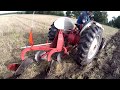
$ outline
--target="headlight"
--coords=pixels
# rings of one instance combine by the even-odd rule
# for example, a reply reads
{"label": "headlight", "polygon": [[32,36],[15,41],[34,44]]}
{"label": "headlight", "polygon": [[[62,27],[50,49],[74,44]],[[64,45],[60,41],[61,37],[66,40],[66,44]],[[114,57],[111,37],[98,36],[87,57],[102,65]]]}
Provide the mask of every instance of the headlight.
{"label": "headlight", "polygon": [[84,18],[82,21],[84,24],[86,22]]}

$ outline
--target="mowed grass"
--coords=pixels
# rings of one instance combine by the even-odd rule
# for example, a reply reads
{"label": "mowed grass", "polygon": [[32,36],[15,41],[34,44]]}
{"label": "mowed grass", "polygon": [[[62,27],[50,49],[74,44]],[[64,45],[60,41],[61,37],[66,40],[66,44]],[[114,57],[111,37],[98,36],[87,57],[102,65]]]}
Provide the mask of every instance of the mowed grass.
{"label": "mowed grass", "polygon": [[[21,51],[20,47],[22,47],[28,45],[28,37],[30,29],[32,24],[32,20],[33,16],[31,15],[1,15],[0,18],[0,77],[4,77],[7,73],[9,73],[11,72],[7,70],[6,65],[13,62],[20,62],[20,55]],[[33,35],[35,44],[45,43],[47,39],[47,34],[51,24],[60,16],[44,15],[34,15],[34,23],[33,21],[34,28],[32,29],[33,31]],[[104,35],[107,39],[108,38],[115,34],[118,30],[119,29],[112,28],[108,26],[103,25],[104,29],[105,27]],[[76,21],[75,19],[74,21]]]}

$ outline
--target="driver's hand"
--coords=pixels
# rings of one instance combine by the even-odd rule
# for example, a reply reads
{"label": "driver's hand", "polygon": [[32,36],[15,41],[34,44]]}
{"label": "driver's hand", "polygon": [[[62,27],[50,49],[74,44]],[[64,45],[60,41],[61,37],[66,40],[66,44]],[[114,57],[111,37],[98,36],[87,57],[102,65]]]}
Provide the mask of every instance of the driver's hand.
{"label": "driver's hand", "polygon": [[77,24],[75,24],[73,30],[78,30]]}

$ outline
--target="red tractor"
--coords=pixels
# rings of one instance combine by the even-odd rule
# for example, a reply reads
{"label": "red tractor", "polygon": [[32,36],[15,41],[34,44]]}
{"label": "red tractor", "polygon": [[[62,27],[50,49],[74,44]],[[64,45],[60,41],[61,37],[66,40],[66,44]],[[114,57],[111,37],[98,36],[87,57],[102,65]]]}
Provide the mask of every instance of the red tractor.
{"label": "red tractor", "polygon": [[[55,21],[54,21],[49,30],[48,37],[49,39],[49,43],[41,44],[37,45],[33,45],[32,34],[32,32],[30,32],[30,34],[29,41],[31,46],[27,46],[23,48],[25,48],[21,53],[21,57],[22,63],[20,64],[15,63],[8,65],[8,69],[10,70],[14,70],[16,72],[11,76],[15,78],[16,78],[21,75],[24,70],[24,68],[28,66],[30,64],[34,62],[39,62],[43,60],[48,60],[46,61],[51,62],[54,55],[56,55],[56,57],[57,58],[53,59],[60,62],[62,59],[64,57],[70,54],[71,54],[75,57],[72,58],[77,62],[78,65],[86,65],[90,63],[94,58],[99,51],[100,50],[105,47],[104,41],[105,43],[105,39],[104,39],[102,34],[104,29],[101,24],[98,23],[94,21],[90,21],[90,22],[83,25],[82,29],[79,29],[79,27],[77,24],[74,25],[71,19],[67,17],[62,17],[60,18],[59,18]],[[38,51],[33,58],[25,58],[25,54],[31,51]],[[76,25],[76,28],[75,26]]]}

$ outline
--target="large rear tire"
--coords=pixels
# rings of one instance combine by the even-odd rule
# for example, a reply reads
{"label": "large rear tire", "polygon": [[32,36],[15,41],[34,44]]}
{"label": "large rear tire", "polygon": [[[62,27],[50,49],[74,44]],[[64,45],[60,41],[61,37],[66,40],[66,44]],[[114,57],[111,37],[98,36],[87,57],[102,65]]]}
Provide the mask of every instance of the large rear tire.
{"label": "large rear tire", "polygon": [[77,48],[77,53],[76,54],[75,61],[80,65],[86,65],[90,63],[91,61],[92,63],[92,61],[98,52],[99,50],[102,39],[102,29],[94,24],[82,32],[80,37],[80,41]]}

